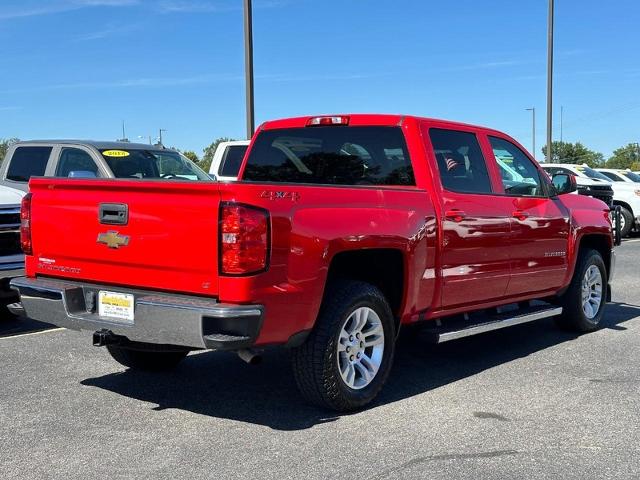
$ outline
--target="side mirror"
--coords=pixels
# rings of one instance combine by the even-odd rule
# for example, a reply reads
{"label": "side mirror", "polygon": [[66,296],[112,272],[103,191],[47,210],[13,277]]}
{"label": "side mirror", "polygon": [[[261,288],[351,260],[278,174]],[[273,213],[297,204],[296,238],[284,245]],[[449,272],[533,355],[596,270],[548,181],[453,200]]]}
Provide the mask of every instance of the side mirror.
{"label": "side mirror", "polygon": [[553,175],[552,179],[552,183],[556,191],[556,195],[560,195],[575,192],[577,189],[577,185],[575,176],[568,174],[561,173]]}
{"label": "side mirror", "polygon": [[96,173],[92,172],[93,171],[79,170],[74,170],[69,172],[68,177],[69,178],[95,178],[97,177]]}

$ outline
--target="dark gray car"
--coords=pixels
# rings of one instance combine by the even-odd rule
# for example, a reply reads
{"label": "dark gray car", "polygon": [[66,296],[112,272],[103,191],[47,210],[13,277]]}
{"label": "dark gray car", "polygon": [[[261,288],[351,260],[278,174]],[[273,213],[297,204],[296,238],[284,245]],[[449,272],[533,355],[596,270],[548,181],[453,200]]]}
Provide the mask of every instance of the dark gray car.
{"label": "dark gray car", "polygon": [[[169,180],[212,180],[212,178],[191,161],[175,150],[156,145],[139,144],[123,142],[82,141],[76,140],[40,140],[21,142],[11,145],[0,168],[0,184],[27,192],[30,177],[39,176],[76,178],[115,178]],[[20,247],[19,218],[19,200],[15,203],[0,211],[0,230],[2,242],[0,256],[0,305],[15,302],[16,294],[7,287],[10,278],[24,274],[24,258]],[[11,310],[15,313],[20,313],[19,306],[15,305]]]}
{"label": "dark gray car", "polygon": [[74,140],[39,140],[20,142],[11,146],[0,169],[0,183],[15,188],[28,192],[28,181],[33,176],[41,176],[79,178],[118,178],[200,180],[211,180],[210,176],[188,159],[175,150],[165,148],[161,146],[121,142],[86,141]]}

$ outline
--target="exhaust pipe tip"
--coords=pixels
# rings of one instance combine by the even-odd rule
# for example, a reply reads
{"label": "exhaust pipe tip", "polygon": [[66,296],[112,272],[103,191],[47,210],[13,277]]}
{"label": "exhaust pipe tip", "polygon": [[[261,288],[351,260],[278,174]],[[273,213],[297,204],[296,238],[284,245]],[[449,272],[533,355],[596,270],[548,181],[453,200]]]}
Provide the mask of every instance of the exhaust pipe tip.
{"label": "exhaust pipe tip", "polygon": [[254,350],[248,349],[237,350],[238,357],[248,364],[254,366],[262,363],[262,355]]}
{"label": "exhaust pipe tip", "polygon": [[7,305],[7,310],[8,308],[9,312],[15,316],[24,317],[26,317],[26,313],[24,308],[22,304],[19,302],[15,302],[17,303],[12,303]]}

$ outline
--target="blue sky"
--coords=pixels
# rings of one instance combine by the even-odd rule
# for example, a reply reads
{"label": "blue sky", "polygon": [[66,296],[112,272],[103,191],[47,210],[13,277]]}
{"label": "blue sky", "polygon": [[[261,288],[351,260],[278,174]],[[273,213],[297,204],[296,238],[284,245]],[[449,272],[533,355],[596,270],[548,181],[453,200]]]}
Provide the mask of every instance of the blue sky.
{"label": "blue sky", "polygon": [[[449,2],[426,0],[254,0],[254,29],[257,121],[304,114],[354,112],[406,113],[471,122],[504,130],[531,149],[531,114],[524,108],[537,107],[537,158],[545,139],[547,0],[460,0]],[[121,135],[121,122],[125,119],[128,138],[156,136],[158,128],[166,128],[165,143],[183,149],[200,150],[219,136],[242,138],[245,132],[243,63],[242,0],[2,0],[0,7],[0,50],[3,66],[0,75],[0,137],[115,139]],[[556,0],[555,139],[560,138],[560,105],[564,105],[564,141],[581,141],[608,156],[617,146],[640,141],[640,1]]]}

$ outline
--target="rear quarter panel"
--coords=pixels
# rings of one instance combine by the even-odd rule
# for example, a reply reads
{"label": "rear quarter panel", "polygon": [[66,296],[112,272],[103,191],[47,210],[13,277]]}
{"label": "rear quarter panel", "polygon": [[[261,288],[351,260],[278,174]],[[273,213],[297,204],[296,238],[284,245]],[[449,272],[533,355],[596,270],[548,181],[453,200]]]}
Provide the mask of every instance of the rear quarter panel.
{"label": "rear quarter panel", "polygon": [[[312,186],[240,182],[236,185],[221,185],[221,201],[236,201],[265,208],[270,212],[272,228],[271,262],[268,272],[250,277],[222,277],[220,283],[220,297],[221,301],[243,303],[250,301],[266,305],[265,323],[257,343],[262,344],[285,342],[294,333],[312,328],[320,307],[330,264],[336,254],[343,251],[376,248],[389,248],[401,251],[404,259],[405,293],[403,317],[419,310],[432,301],[435,279],[433,274],[436,227],[433,208],[425,192],[419,189]],[[278,197],[274,192],[286,193]],[[430,270],[423,280],[425,270]]]}

